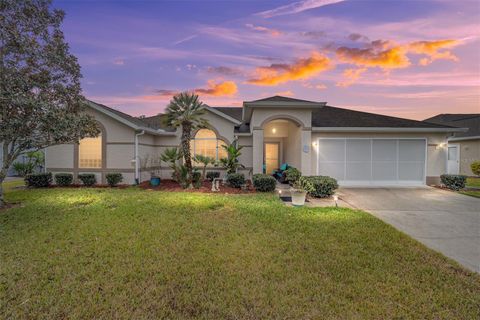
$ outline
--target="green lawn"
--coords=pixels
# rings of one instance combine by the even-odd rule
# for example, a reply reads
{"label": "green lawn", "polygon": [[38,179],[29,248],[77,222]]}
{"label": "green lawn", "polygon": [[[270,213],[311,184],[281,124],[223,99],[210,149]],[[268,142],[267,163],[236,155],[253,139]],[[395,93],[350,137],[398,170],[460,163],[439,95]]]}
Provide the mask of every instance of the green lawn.
{"label": "green lawn", "polygon": [[272,195],[240,195],[230,196],[147,191],[131,188],[121,190],[103,189],[71,189],[21,190],[8,188],[7,199],[12,202],[22,202],[22,206],[0,211],[0,319],[107,319],[112,318],[135,319],[287,319],[390,319],[394,318],[439,319],[480,319],[480,276],[467,271],[454,262],[427,248],[365,212],[332,208],[314,209],[285,207]]}
{"label": "green lawn", "polygon": [[[480,188],[480,178],[469,177],[471,178],[467,178],[466,187],[475,188]],[[480,198],[480,190],[471,190],[467,191],[460,191],[460,193],[471,196]]]}

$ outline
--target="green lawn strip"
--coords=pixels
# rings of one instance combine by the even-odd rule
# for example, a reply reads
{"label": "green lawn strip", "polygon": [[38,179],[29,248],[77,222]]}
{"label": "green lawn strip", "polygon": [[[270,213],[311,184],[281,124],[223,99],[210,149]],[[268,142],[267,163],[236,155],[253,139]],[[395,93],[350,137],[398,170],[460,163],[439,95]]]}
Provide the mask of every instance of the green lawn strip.
{"label": "green lawn strip", "polygon": [[466,195],[475,197],[480,198],[480,190],[476,191],[476,190],[473,191],[471,190],[467,191],[460,191],[459,193]]}
{"label": "green lawn strip", "polygon": [[474,177],[469,177],[468,179],[467,177],[466,187],[480,188],[480,178]]}
{"label": "green lawn strip", "polygon": [[197,318],[431,318],[451,319],[480,317],[480,277],[464,269],[454,262],[427,248],[365,212],[339,208],[293,208],[284,206],[273,194],[225,195],[155,192],[132,188],[125,189],[67,189],[29,190],[7,189],[7,201],[22,202],[24,206],[0,211],[0,313],[2,318],[170,318],[174,319]]}

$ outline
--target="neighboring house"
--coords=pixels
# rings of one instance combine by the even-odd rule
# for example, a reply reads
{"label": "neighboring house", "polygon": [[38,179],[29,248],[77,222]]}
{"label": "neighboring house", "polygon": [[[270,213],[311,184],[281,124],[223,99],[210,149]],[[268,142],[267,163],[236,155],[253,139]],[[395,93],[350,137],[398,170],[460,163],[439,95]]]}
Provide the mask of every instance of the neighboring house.
{"label": "neighboring house", "polygon": [[469,176],[473,175],[470,165],[474,161],[480,161],[480,114],[440,114],[438,115],[424,120],[425,122],[448,125],[457,127],[468,128],[468,131],[464,132],[456,132],[454,136],[448,139],[448,159],[447,172],[453,174],[461,174]]}
{"label": "neighboring house", "polygon": [[[193,153],[207,155],[217,159],[226,155],[221,146],[236,140],[243,147],[240,161],[246,167],[242,172],[246,174],[252,173],[271,172],[283,163],[287,163],[301,170],[304,175],[327,175],[336,178],[341,185],[378,186],[413,186],[438,183],[440,175],[446,172],[446,144],[448,136],[462,130],[448,125],[435,124],[327,106],[326,102],[318,102],[275,96],[269,98],[244,102],[242,107],[206,107],[205,117],[211,125],[212,129],[202,129],[195,132],[192,147]],[[79,144],[66,144],[48,148],[46,155],[46,169],[51,172],[96,173],[99,182],[105,182],[105,172],[122,172],[126,184],[149,179],[149,172],[155,170],[164,178],[169,178],[171,173],[166,164],[157,162],[146,167],[141,164],[145,158],[157,159],[166,148],[179,146],[181,131],[165,127],[161,122],[162,115],[137,118],[108,107],[90,101],[88,110],[98,121],[102,132],[100,137],[83,139]]]}
{"label": "neighboring house", "polygon": [[[18,174],[13,167],[13,164],[12,164],[8,170],[7,173],[7,177],[18,176]],[[25,154],[20,154],[13,163],[17,162],[25,163],[27,160],[27,158]],[[3,143],[0,143],[0,164],[3,164]]]}

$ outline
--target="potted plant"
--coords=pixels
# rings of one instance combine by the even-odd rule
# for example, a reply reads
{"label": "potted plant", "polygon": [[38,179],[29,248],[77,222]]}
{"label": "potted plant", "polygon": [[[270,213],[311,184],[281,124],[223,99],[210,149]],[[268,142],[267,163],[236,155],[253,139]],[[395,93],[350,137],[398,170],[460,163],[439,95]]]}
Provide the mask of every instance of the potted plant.
{"label": "potted plant", "polygon": [[302,185],[298,182],[296,182],[292,187],[290,191],[291,193],[292,201],[292,205],[295,206],[304,206],[307,193],[307,192]]}
{"label": "potted plant", "polygon": [[156,175],[155,171],[151,171],[153,172],[150,172],[151,177],[150,180],[150,185],[153,186],[159,186],[161,181],[161,178],[157,175]]}

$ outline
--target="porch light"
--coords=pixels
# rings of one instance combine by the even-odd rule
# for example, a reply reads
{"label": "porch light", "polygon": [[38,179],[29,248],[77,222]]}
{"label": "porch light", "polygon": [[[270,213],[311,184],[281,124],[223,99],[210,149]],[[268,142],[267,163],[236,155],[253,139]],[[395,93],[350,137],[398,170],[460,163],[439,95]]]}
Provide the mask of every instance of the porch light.
{"label": "porch light", "polygon": [[438,148],[441,149],[442,149],[446,148],[447,144],[445,143],[440,143],[439,145],[438,143]]}
{"label": "porch light", "polygon": [[272,133],[275,134],[276,132],[276,128],[272,128]]}
{"label": "porch light", "polygon": [[312,141],[312,146],[316,147],[317,146],[317,142],[315,140],[313,143]]}

